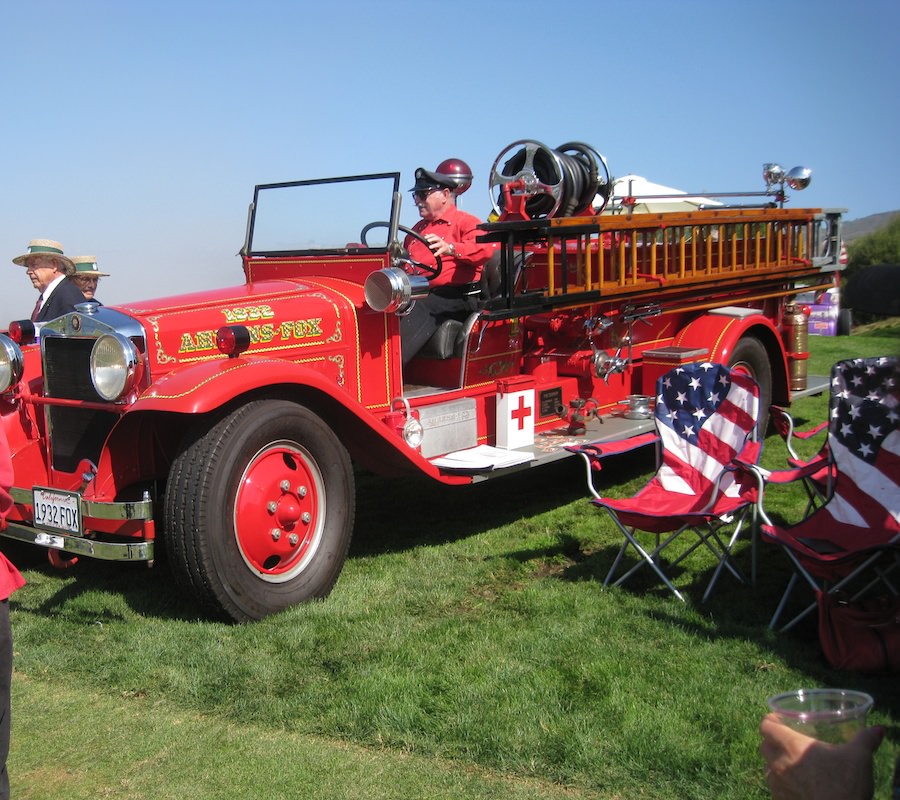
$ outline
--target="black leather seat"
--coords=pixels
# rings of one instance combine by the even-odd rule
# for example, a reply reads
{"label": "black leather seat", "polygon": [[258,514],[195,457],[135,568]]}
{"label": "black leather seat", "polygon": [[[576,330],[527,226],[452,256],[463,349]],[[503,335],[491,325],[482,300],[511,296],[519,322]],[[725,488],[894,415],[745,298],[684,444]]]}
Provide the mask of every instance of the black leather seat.
{"label": "black leather seat", "polygon": [[457,354],[461,354],[461,350],[464,339],[463,332],[465,323],[456,319],[446,319],[438,328],[422,348],[417,355],[421,357],[441,360],[450,358]]}
{"label": "black leather seat", "polygon": [[[417,355],[422,357],[436,359],[447,359],[453,357],[461,357],[468,329],[467,320],[449,319],[444,321]],[[498,249],[483,266],[480,281],[479,304],[483,306],[488,301],[499,297],[502,283],[501,268],[502,254]],[[530,258],[531,253],[517,253],[515,257],[514,284],[517,284],[523,267]]]}

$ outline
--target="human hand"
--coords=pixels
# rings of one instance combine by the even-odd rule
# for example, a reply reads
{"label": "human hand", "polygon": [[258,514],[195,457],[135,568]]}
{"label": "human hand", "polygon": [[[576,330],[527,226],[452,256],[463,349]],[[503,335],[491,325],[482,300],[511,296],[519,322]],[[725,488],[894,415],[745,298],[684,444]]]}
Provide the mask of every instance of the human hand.
{"label": "human hand", "polygon": [[455,255],[455,247],[437,235],[432,233],[427,233],[424,237],[432,251],[436,256],[443,257],[449,256],[451,257]]}
{"label": "human hand", "polygon": [[803,734],[781,723],[776,715],[768,714],[760,721],[759,732],[763,739],[759,750],[766,763],[766,778],[773,800],[870,800],[874,792],[873,771],[873,755],[880,745],[885,733],[882,727],[869,727],[861,729],[850,742],[838,745],[824,743]]}

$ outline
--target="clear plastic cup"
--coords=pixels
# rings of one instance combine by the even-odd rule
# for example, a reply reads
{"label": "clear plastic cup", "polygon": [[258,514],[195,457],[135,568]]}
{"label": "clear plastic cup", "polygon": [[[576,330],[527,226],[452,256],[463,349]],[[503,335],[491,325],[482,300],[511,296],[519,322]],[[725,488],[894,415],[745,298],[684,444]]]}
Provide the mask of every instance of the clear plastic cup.
{"label": "clear plastic cup", "polygon": [[767,702],[770,710],[777,715],[782,723],[818,740],[831,743],[843,743],[853,738],[857,731],[865,726],[867,715],[874,702],[871,696],[862,692],[852,690],[826,689],[799,689],[768,698]]}

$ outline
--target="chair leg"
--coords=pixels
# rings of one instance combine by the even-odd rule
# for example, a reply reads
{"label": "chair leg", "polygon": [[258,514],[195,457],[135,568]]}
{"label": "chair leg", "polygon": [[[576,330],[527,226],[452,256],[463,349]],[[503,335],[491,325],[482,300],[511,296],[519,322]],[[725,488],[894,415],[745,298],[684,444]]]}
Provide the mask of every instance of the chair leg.
{"label": "chair leg", "polygon": [[868,559],[852,574],[835,585],[831,591],[841,588],[858,573],[871,566],[876,576],[853,595],[851,599],[855,601],[870,591],[879,584],[883,584],[892,594],[896,595],[900,594],[896,586],[888,577],[900,564],[900,556],[895,555],[894,563],[890,565],[885,570],[873,565],[884,555],[880,551]]}
{"label": "chair leg", "polygon": [[[678,598],[684,602],[684,597],[675,587],[659,566],[658,560],[662,551],[691,526],[685,526],[672,533],[664,540],[657,534],[655,548],[649,552],[637,541],[634,529],[628,530],[616,520],[616,523],[626,540],[620,548],[614,561],[610,568],[604,581],[605,586],[619,586],[638,570],[646,565],[650,566],[659,578]],[[734,562],[731,555],[734,545],[739,537],[746,519],[745,514],[740,517],[727,545],[719,538],[719,529],[709,524],[707,530],[693,529],[698,538],[694,543],[670,563],[673,568],[700,546],[705,545],[718,560],[717,567],[703,595],[703,602],[707,600],[713,589],[723,568],[727,569],[738,580],[746,584],[746,578]],[[638,562],[613,582],[613,578],[630,544],[641,558]]]}
{"label": "chair leg", "polygon": [[[743,518],[736,527],[728,543],[727,547],[723,546],[718,564],[709,582],[702,599],[702,602],[706,602],[714,587],[719,577],[723,567],[727,567],[743,584],[747,582],[736,566],[732,564],[732,559],[731,555],[733,547],[740,535]],[[713,534],[721,546],[722,544],[717,535],[717,531],[713,531]]]}
{"label": "chair leg", "polygon": [[627,536],[625,541],[620,548],[616,557],[611,567],[610,568],[604,581],[604,586],[608,586],[610,582],[624,555],[627,549],[629,541]]}
{"label": "chair leg", "polygon": [[663,548],[679,535],[681,531],[675,532],[664,541],[656,546],[652,553],[648,553],[639,543],[635,537],[633,532],[619,525],[621,531],[627,540],[620,550],[603,584],[608,585],[625,552],[629,543],[634,547],[641,557],[640,561],[615,581],[611,586],[617,586],[621,584],[635,572],[645,565],[649,565],[661,580],[673,593],[680,601],[685,602],[683,595],[678,591],[656,563],[656,559]]}
{"label": "chair leg", "polygon": [[727,547],[718,535],[720,529],[712,529],[707,537],[714,540],[718,546],[718,550],[706,541],[707,545],[712,553],[719,559],[719,563],[717,567],[717,573],[723,567],[727,568],[736,579],[742,583],[746,583],[746,579],[742,572],[734,562],[731,556],[731,552],[735,543],[740,535],[742,526],[739,522],[730,538]]}
{"label": "chair leg", "polygon": [[771,619],[768,628],[774,629],[787,602],[795,584],[797,579],[797,573],[792,573],[792,574],[784,593]]}
{"label": "chair leg", "polygon": [[[851,597],[854,601],[879,584],[884,584],[886,588],[894,594],[900,594],[887,576],[900,562],[889,565],[885,571],[873,566],[884,554],[884,550],[873,554],[859,565],[850,573],[833,584],[819,583],[804,569],[793,552],[785,548],[786,553],[794,565],[794,571],[783,596],[769,624],[770,629],[774,629],[798,578],[803,577],[814,592],[819,591],[833,593],[843,589],[872,566],[876,576]],[[817,609],[818,603],[812,602],[777,631],[784,632],[790,629]]]}
{"label": "chair leg", "polygon": [[756,587],[758,571],[757,552],[759,536],[759,516],[757,507],[754,503],[751,514],[751,585]]}

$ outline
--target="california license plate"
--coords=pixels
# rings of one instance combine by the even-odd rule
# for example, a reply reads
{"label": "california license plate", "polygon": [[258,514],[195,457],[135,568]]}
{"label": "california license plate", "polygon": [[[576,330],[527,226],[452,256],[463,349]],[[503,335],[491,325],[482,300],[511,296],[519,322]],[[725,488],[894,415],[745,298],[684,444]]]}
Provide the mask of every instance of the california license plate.
{"label": "california license plate", "polygon": [[33,487],[33,496],[34,525],[41,528],[81,535],[80,497],[77,493],[53,489]]}

